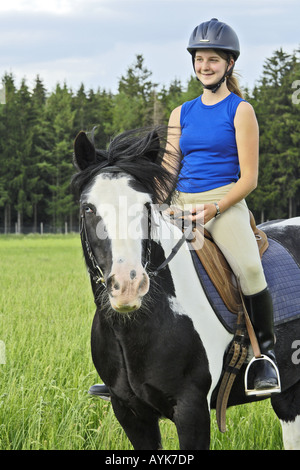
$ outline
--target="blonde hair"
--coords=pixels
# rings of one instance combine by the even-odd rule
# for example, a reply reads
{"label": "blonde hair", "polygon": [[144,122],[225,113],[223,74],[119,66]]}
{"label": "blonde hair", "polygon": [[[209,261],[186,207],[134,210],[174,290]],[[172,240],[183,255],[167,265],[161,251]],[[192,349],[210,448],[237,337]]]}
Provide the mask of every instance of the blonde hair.
{"label": "blonde hair", "polygon": [[227,77],[227,86],[228,90],[234,93],[240,97],[240,98],[244,99],[243,93],[242,92],[240,88],[238,79],[235,73],[234,75],[233,72]]}
{"label": "blonde hair", "polygon": [[[242,94],[237,76],[237,74],[232,70],[228,76],[226,77],[226,81],[227,87],[229,91],[234,93],[240,97],[240,98],[244,99],[243,92]],[[214,51],[222,58],[228,62],[232,58],[234,59],[233,55],[229,54],[224,51],[215,49]]]}

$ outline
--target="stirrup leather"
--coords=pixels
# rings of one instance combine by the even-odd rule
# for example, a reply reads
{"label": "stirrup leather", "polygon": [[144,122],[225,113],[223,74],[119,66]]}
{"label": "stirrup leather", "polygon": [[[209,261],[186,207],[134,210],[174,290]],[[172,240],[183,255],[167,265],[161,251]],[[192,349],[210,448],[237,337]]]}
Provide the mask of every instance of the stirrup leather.
{"label": "stirrup leather", "polygon": [[[280,393],[281,391],[281,387],[280,376],[279,371],[277,366],[271,358],[266,355],[262,354],[259,358],[254,356],[249,363],[246,369],[244,377],[244,382],[245,392],[246,396],[265,396],[270,395],[274,393]],[[271,388],[261,389],[263,390],[251,389],[249,388],[248,379],[248,374],[251,367],[256,361],[262,361],[260,360],[265,360],[269,361],[274,369],[275,372],[277,377],[277,386]]]}

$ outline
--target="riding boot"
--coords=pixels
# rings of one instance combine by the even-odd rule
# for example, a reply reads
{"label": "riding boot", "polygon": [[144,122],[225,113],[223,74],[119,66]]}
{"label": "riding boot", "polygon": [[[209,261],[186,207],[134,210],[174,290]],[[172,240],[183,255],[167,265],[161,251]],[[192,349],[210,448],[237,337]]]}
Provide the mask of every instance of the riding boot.
{"label": "riding boot", "polygon": [[[274,336],[273,313],[273,305],[271,296],[268,287],[256,295],[244,296],[245,304],[257,338],[261,353],[271,359],[277,368],[276,359],[274,349]],[[270,361],[266,360],[260,360],[255,363],[254,372],[254,389],[258,391],[267,390],[272,394],[272,389],[278,389],[280,386],[276,370]]]}
{"label": "riding boot", "polygon": [[110,392],[108,388],[105,384],[96,384],[92,386],[91,386],[88,392],[89,394],[98,396],[104,400],[109,401],[110,401],[111,395],[110,397]]}

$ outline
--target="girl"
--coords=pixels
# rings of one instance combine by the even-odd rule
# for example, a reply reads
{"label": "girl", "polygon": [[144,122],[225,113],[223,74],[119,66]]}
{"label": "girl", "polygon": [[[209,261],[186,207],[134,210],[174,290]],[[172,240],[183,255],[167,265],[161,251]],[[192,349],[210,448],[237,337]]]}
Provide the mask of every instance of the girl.
{"label": "girl", "polygon": [[[203,94],[194,100],[185,103],[172,111],[169,121],[169,145],[182,153],[183,159],[178,182],[176,203],[182,210],[186,204],[193,207],[190,219],[201,221],[213,237],[239,280],[249,314],[253,324],[262,353],[275,363],[272,301],[265,278],[256,241],[250,225],[249,212],[244,198],[256,188],[258,176],[259,131],[255,114],[251,105],[243,99],[236,80],[232,74],[235,63],[240,53],[238,37],[231,27],[214,18],[197,26],[192,33],[188,47],[196,75],[203,88]],[[254,388],[260,395],[265,389],[268,394],[279,391],[278,377],[274,365],[267,359],[255,362],[255,373]]]}

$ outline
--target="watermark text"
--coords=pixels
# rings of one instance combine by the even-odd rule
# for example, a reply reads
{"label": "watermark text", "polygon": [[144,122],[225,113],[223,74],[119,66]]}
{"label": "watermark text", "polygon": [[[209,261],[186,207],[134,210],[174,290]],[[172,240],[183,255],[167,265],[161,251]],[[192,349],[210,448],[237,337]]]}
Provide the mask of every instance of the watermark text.
{"label": "watermark text", "polygon": [[2,104],[6,104],[6,95],[5,86],[1,87],[0,88],[0,105]]}
{"label": "watermark text", "polygon": [[5,348],[5,344],[1,339],[0,342],[0,364],[6,364],[6,359]]}
{"label": "watermark text", "polygon": [[293,92],[292,97],[292,103],[297,105],[300,104],[300,80],[295,80],[292,84],[292,88],[295,89],[297,89]]}
{"label": "watermark text", "polygon": [[[201,249],[203,245],[203,220],[200,209],[196,224],[192,219],[193,206],[189,204],[182,210],[174,206],[151,204],[145,206],[139,203],[128,204],[126,196],[120,196],[117,205],[111,204],[101,204],[100,213],[95,214],[100,218],[96,227],[96,235],[99,240],[104,240],[108,239],[121,241],[122,240],[143,240],[141,239],[171,240],[175,241],[181,239],[184,233],[188,241],[193,241],[193,247],[188,249]],[[197,237],[194,236],[195,228],[197,228]]]}
{"label": "watermark text", "polygon": [[296,349],[295,350],[292,355],[292,360],[293,364],[298,365],[300,364],[300,340],[294,340],[292,344],[292,349]]}

